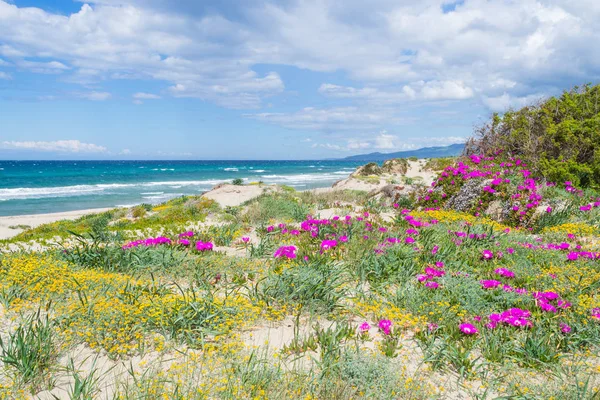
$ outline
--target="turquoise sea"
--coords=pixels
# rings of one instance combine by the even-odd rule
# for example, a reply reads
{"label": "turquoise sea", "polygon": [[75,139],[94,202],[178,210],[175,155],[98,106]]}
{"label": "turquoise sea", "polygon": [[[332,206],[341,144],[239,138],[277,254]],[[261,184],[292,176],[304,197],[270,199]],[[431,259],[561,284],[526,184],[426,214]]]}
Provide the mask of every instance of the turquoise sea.
{"label": "turquoise sea", "polygon": [[299,190],[329,186],[336,181],[345,178],[359,165],[365,163],[358,161],[0,161],[0,216],[35,214],[108,207],[127,206],[143,203],[159,203],[181,195],[199,194],[208,190],[218,183],[240,178],[246,182],[259,181],[289,185]]}

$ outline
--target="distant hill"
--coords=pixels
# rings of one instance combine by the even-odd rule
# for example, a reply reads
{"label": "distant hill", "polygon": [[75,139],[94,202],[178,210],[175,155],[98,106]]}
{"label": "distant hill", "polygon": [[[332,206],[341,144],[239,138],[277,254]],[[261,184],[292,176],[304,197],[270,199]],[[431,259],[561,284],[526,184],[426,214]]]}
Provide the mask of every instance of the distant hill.
{"label": "distant hill", "polygon": [[457,156],[461,154],[464,148],[464,144],[453,144],[448,146],[431,147],[427,147],[415,150],[395,152],[393,153],[383,153],[377,152],[346,157],[342,160],[357,161],[382,161],[394,158],[406,158],[410,157],[425,158],[436,158]]}

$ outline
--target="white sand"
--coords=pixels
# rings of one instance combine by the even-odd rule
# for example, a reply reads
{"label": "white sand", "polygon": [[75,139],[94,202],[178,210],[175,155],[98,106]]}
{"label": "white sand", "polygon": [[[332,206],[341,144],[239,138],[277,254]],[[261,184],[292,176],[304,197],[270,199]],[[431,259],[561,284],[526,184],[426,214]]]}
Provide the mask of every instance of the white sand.
{"label": "white sand", "polygon": [[61,220],[74,220],[85,215],[102,212],[112,209],[110,208],[102,208],[100,209],[94,209],[71,211],[55,213],[16,216],[0,217],[0,239],[6,239],[15,236],[24,230],[22,229],[16,229],[8,228],[11,226],[26,225],[32,228],[36,227],[40,225],[55,222]]}
{"label": "white sand", "polygon": [[[436,173],[428,170],[424,170],[424,166],[427,161],[426,159],[420,159],[416,161],[408,161],[408,168],[406,174],[385,174],[378,176],[373,176],[368,180],[350,176],[347,178],[335,183],[332,188],[326,189],[313,189],[317,191],[345,190],[373,191],[389,184],[390,181],[395,180],[400,184],[403,184],[405,178],[411,178],[420,183],[429,187],[436,177]],[[378,178],[378,182],[374,181]]]}
{"label": "white sand", "polygon": [[257,185],[240,185],[224,184],[216,187],[202,196],[214,200],[223,207],[231,206],[238,206],[245,202],[261,195],[264,193],[271,192],[278,190],[277,186]]}

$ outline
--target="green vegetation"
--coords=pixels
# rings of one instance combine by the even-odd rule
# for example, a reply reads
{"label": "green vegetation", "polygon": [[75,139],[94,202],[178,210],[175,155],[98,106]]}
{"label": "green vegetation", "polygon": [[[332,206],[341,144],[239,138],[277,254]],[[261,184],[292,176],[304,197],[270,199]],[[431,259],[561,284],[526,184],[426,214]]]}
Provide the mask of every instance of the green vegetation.
{"label": "green vegetation", "polygon": [[560,97],[552,97],[535,105],[524,107],[519,110],[507,112],[503,115],[495,114],[490,121],[477,129],[475,138],[468,142],[465,150],[467,155],[473,154],[494,155],[500,148],[510,157],[519,157],[528,163],[536,176],[542,176],[553,182],[571,181],[576,186],[587,187],[591,186],[600,187],[600,85],[584,85],[565,92]]}

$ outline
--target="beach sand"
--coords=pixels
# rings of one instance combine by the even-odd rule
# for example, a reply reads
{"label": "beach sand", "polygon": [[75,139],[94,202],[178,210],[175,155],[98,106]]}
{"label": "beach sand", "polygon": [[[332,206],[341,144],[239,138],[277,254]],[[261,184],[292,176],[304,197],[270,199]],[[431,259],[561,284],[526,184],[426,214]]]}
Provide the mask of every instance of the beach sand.
{"label": "beach sand", "polygon": [[61,220],[74,220],[88,214],[98,213],[113,209],[111,208],[102,208],[98,209],[92,209],[72,211],[54,213],[29,215],[14,216],[0,217],[0,239],[6,239],[15,236],[24,230],[20,228],[9,228],[12,226],[24,225],[32,228],[44,224],[55,222]]}

